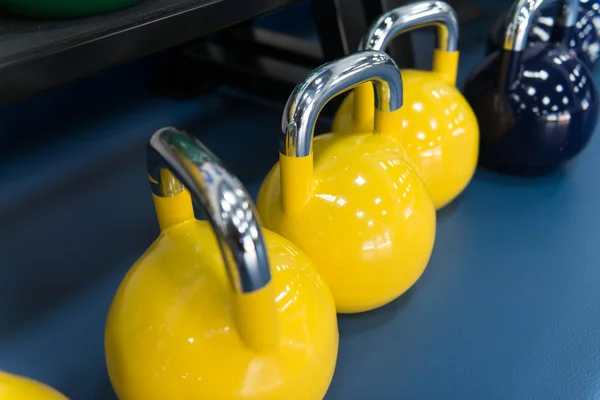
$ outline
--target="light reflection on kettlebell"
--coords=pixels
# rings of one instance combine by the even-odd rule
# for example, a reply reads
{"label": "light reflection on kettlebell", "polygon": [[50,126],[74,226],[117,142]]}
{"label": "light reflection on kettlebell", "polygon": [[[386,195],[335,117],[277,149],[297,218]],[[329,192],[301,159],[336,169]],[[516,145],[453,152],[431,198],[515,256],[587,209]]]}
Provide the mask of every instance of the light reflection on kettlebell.
{"label": "light reflection on kettlebell", "polygon": [[[549,73],[541,65],[538,70],[524,70],[520,85],[516,86],[510,95],[515,104],[516,112],[521,113],[531,113],[537,116],[548,115],[548,121],[562,121],[570,119],[570,111],[566,106],[573,104],[579,104],[582,110],[586,110],[590,107],[591,94],[593,82],[588,81],[588,75],[582,73],[583,65],[575,60],[564,55],[553,56],[549,61],[558,65],[563,65],[568,72],[568,76],[560,75],[548,83]],[[548,61],[547,56],[538,62],[541,64]]]}

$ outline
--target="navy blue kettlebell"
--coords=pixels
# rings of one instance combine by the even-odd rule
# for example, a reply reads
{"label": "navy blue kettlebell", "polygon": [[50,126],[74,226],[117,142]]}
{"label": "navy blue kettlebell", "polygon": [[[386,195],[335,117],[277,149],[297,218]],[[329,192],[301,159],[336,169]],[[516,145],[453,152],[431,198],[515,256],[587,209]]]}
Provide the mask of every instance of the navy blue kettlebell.
{"label": "navy blue kettlebell", "polygon": [[[578,18],[569,37],[565,42],[566,46],[575,53],[592,70],[600,57],[600,2],[593,0],[579,0]],[[561,12],[555,1],[544,5],[535,19],[530,29],[527,41],[530,46],[538,42],[548,42],[551,37],[557,14]],[[507,26],[509,17],[508,12],[502,14],[493,24],[488,36],[486,54],[502,48],[504,36]]]}
{"label": "navy blue kettlebell", "polygon": [[518,0],[509,13],[510,21],[505,33],[503,49],[492,52],[469,76],[465,85],[464,94],[477,116],[480,128],[480,150],[479,165],[501,173],[525,175],[546,173],[555,169],[581,152],[587,144],[596,126],[598,115],[598,90],[588,68],[564,45],[577,19],[578,0],[570,0],[552,32],[550,41],[527,45],[528,33],[541,5],[552,0],[540,1]]}

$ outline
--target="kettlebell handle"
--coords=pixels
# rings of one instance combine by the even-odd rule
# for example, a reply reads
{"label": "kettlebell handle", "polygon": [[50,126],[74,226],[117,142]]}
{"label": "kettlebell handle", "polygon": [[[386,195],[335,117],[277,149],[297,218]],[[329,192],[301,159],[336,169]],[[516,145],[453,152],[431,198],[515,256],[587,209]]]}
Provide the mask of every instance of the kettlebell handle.
{"label": "kettlebell handle", "polygon": [[288,99],[284,111],[282,121],[282,138],[280,142],[280,153],[285,156],[299,158],[312,154],[312,144],[315,124],[320,113],[329,100],[338,95],[364,83],[373,82],[376,96],[375,100],[377,109],[384,112],[395,111],[402,106],[403,98],[402,78],[397,66],[390,56],[380,51],[368,50],[355,53],[325,64],[315,70],[302,82],[297,86]]}
{"label": "kettlebell handle", "polygon": [[399,35],[406,32],[428,26],[437,25],[438,29],[438,49],[447,52],[453,52],[458,50],[459,28],[458,20],[455,11],[444,1],[421,1],[396,8],[381,15],[370,27],[361,42],[358,50],[377,50],[384,51],[392,40]]}
{"label": "kettlebell handle", "polygon": [[[550,4],[559,0],[518,0],[511,8],[507,16],[508,25],[505,34],[504,49],[509,51],[520,52],[526,49],[528,34],[534,20],[543,6]],[[565,28],[571,28],[577,23],[579,0],[564,0],[560,2],[564,5],[559,12],[556,25]]]}
{"label": "kettlebell handle", "polygon": [[147,167],[153,194],[158,197],[172,197],[181,193],[186,188],[205,215],[212,227],[219,245],[231,284],[240,293],[250,293],[262,289],[271,281],[271,275],[266,246],[257,216],[257,212],[250,197],[239,180],[229,173],[223,166],[221,161],[198,140],[175,128],[167,127],[156,131],[149,140],[147,156]]}

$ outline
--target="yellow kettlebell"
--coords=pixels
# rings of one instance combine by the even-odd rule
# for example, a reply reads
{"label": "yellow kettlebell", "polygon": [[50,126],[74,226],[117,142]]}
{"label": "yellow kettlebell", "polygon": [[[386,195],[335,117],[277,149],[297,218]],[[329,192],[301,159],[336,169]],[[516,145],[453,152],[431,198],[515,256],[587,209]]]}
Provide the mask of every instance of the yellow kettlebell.
{"label": "yellow kettlebell", "polygon": [[[440,209],[452,201],[466,188],[476,170],[479,148],[479,129],[476,117],[470,106],[455,85],[459,57],[458,46],[458,23],[454,11],[447,3],[440,1],[421,1],[397,8],[382,15],[370,28],[360,47],[365,49],[384,50],[392,39],[401,33],[434,24],[438,26],[438,46],[433,55],[433,71],[401,70],[404,87],[404,105],[398,112],[402,120],[402,130],[396,131],[396,137],[401,140],[409,157],[430,190],[436,208]],[[334,132],[352,132],[372,129],[375,111],[373,107],[374,93],[370,83],[358,87],[344,99],[335,116],[332,128]]]}
{"label": "yellow kettlebell", "polygon": [[[390,302],[410,288],[421,275],[429,260],[434,242],[436,215],[431,198],[422,180],[409,164],[400,143],[387,133],[401,128],[399,118],[392,112],[402,106],[402,81],[398,68],[388,55],[379,51],[367,51],[354,54],[326,64],[315,70],[297,87],[288,100],[284,113],[279,161],[269,173],[259,191],[257,206],[264,225],[292,241],[312,259],[331,288],[339,313],[353,313],[371,310]],[[324,105],[334,96],[366,82],[375,82],[378,104],[375,113],[375,129],[349,134],[330,133],[313,138],[314,123]]]}
{"label": "yellow kettlebell", "polygon": [[[111,381],[119,400],[250,399],[323,399],[335,370],[338,346],[338,333],[335,307],[331,293],[309,258],[289,241],[270,231],[261,229],[251,198],[238,180],[224,169],[220,161],[197,140],[173,128],[164,128],[155,133],[150,140],[148,152],[148,172],[161,233],[159,237],[130,270],[119,287],[108,313],[105,335],[106,361]],[[190,194],[205,214],[208,221],[195,220]]]}
{"label": "yellow kettlebell", "polygon": [[47,385],[32,379],[0,371],[0,400],[68,400],[66,397]]}

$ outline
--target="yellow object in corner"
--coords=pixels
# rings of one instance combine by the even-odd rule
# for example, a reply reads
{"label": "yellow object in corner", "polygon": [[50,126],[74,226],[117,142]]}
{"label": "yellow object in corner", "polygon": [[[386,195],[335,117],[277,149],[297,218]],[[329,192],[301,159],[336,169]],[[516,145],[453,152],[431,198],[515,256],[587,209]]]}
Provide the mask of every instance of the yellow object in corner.
{"label": "yellow object in corner", "polygon": [[[366,47],[381,50],[394,37],[400,33],[431,24],[438,25],[438,39],[444,49],[435,49],[432,71],[401,70],[404,87],[404,106],[397,112],[403,129],[394,131],[393,135],[403,144],[409,158],[429,188],[436,208],[440,209],[457,197],[466,187],[472,178],[476,169],[479,151],[479,129],[476,117],[467,101],[455,86],[459,57],[459,50],[452,50],[458,38],[458,24],[452,8],[442,1],[422,1],[400,7],[385,14],[373,24],[365,40]],[[374,121],[374,94],[372,85],[366,84],[357,88],[344,99],[334,118],[332,130],[336,132],[347,133],[372,129]],[[427,15],[427,21],[420,15]]]}
{"label": "yellow object in corner", "polygon": [[31,379],[0,371],[0,400],[68,400],[67,398],[52,388],[42,383]]}
{"label": "yellow object in corner", "polygon": [[[429,260],[435,237],[435,209],[425,185],[409,163],[399,142],[386,134],[391,128],[399,128],[399,122],[394,113],[386,110],[400,107],[402,95],[400,74],[392,60],[385,53],[368,51],[351,55],[320,67],[300,83],[288,101],[284,116],[286,129],[284,142],[287,146],[281,149],[279,161],[269,173],[259,191],[257,206],[264,225],[292,241],[313,260],[332,291],[338,312],[353,313],[371,310],[389,303],[408,290],[422,274]],[[383,100],[376,112],[376,131],[346,134],[330,133],[313,138],[313,125],[323,105],[334,95],[355,83],[373,79]]]}
{"label": "yellow object in corner", "polygon": [[[162,163],[159,167],[149,165],[157,215],[161,228],[161,235],[127,273],[114,298],[107,319],[105,337],[106,359],[111,382],[120,400],[248,399],[259,400],[295,399],[300,400],[320,400],[325,396],[335,369],[338,346],[336,310],[331,293],[310,259],[288,240],[259,226],[250,197],[236,179],[220,166],[217,159],[197,141],[171,127],[156,132],[151,141],[150,161],[159,155]],[[207,215],[208,221],[199,221],[194,218],[190,192]],[[178,172],[173,175],[165,174],[166,169]]]}

